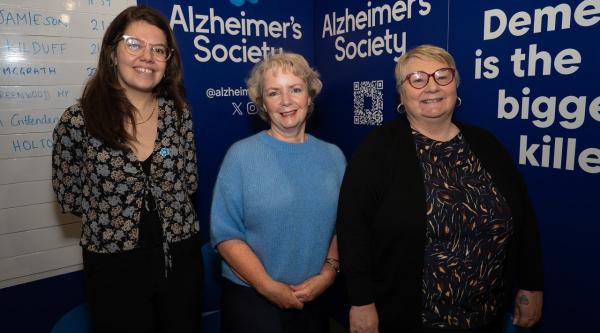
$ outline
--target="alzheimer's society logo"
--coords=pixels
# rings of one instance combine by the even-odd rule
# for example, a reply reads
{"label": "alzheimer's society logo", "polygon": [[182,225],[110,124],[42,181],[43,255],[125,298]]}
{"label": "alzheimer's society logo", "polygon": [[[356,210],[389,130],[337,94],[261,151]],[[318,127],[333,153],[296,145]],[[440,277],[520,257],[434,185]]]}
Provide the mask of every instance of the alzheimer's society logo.
{"label": "alzheimer's society logo", "polygon": [[354,124],[359,125],[381,125],[383,122],[383,80],[378,80],[376,81],[358,81],[353,83],[354,101]]}
{"label": "alzheimer's society logo", "polygon": [[[246,0],[230,0],[230,2],[234,5],[238,7],[240,7],[245,4]],[[247,0],[249,3],[254,4],[258,3],[259,0]]]}

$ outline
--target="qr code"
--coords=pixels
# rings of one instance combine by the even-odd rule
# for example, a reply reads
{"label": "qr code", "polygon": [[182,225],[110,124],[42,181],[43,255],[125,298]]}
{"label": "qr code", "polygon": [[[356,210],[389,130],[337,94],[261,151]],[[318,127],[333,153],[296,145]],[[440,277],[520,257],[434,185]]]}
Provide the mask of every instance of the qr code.
{"label": "qr code", "polygon": [[354,97],[354,124],[363,125],[381,125],[383,122],[383,80],[378,80],[376,81],[359,81],[353,83]]}

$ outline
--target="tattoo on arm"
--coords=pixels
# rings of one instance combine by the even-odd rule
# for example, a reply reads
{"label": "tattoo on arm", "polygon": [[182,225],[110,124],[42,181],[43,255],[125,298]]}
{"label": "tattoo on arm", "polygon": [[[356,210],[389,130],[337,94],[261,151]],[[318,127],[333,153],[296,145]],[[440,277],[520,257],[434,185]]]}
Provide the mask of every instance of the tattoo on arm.
{"label": "tattoo on arm", "polygon": [[518,299],[518,303],[524,305],[528,305],[529,303],[528,297],[525,295],[520,295]]}

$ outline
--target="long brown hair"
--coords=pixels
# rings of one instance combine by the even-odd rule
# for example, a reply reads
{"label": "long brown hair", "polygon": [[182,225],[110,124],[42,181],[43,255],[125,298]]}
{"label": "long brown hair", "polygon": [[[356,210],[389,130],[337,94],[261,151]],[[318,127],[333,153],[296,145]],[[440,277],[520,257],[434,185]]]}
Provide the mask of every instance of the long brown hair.
{"label": "long brown hair", "polygon": [[114,65],[113,56],[124,32],[131,23],[138,21],[142,21],[155,26],[162,30],[166,36],[168,47],[174,49],[173,54],[168,61],[164,77],[153,90],[154,95],[164,97],[174,101],[178,116],[181,116],[182,110],[187,106],[183,81],[182,67],[179,50],[175,41],[174,35],[166,19],[157,11],[145,5],[129,7],[120,13],[109,25],[103,38],[96,74],[90,78],[85,87],[80,101],[85,119],[86,127],[90,135],[100,139],[109,146],[127,151],[131,149],[127,143],[136,139],[125,130],[125,121],[128,120],[132,125],[135,134],[134,107],[127,98],[118,80],[117,69]]}

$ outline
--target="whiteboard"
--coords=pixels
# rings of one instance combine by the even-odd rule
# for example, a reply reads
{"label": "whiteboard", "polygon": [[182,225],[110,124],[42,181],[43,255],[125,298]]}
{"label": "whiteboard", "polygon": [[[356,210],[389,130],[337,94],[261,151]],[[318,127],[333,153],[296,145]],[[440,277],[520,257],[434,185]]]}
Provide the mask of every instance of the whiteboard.
{"label": "whiteboard", "polygon": [[136,5],[136,1],[132,0],[128,1],[120,0],[71,0],[69,1],[61,0],[0,0],[0,5],[10,5],[17,6],[40,9],[47,9],[79,12],[98,13],[109,14],[113,15],[132,5]]}
{"label": "whiteboard", "polygon": [[[51,177],[51,169],[48,167],[51,162],[51,156],[43,156],[41,157],[5,159],[0,159],[0,180],[0,185],[28,182],[32,181],[49,180]],[[0,217],[0,228],[2,228],[2,220]]]}
{"label": "whiteboard", "polygon": [[109,14],[95,14],[70,11],[62,11],[21,7],[7,5],[0,8],[0,26],[5,34],[31,35],[54,36],[81,37],[101,39],[106,29],[114,16]]}
{"label": "whiteboard", "polygon": [[133,0],[0,0],[0,283],[0,288],[7,287],[81,269],[81,250],[78,244],[81,231],[81,219],[69,214],[61,214],[51,186],[52,132],[65,109],[76,102],[80,96],[87,81],[95,72],[103,34],[114,17],[125,8],[137,3]]}
{"label": "whiteboard", "polygon": [[10,115],[16,110],[27,110],[38,109],[40,110],[58,108],[63,110],[72,105],[76,98],[80,96],[83,91],[84,85],[54,85],[48,86],[28,85],[26,86],[0,86],[0,113]]}

